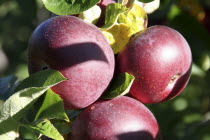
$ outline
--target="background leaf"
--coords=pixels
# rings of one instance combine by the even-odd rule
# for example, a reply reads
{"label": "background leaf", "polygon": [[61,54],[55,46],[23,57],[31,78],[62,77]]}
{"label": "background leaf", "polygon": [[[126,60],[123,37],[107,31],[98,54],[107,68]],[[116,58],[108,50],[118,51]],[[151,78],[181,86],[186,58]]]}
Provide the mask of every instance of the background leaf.
{"label": "background leaf", "polygon": [[12,95],[15,88],[17,84],[15,83],[17,79],[18,78],[13,75],[11,75],[9,76],[0,78],[0,100],[5,100],[7,99]]}
{"label": "background leaf", "polygon": [[33,104],[37,98],[41,96],[48,88],[27,88],[29,89],[22,90],[18,92],[13,95],[5,102],[3,107],[0,113],[0,139],[2,139],[6,136],[8,136],[7,140],[12,140],[19,136],[18,135],[10,134],[11,133],[17,133],[16,131],[18,130],[19,126],[19,122],[21,119],[23,117]]}

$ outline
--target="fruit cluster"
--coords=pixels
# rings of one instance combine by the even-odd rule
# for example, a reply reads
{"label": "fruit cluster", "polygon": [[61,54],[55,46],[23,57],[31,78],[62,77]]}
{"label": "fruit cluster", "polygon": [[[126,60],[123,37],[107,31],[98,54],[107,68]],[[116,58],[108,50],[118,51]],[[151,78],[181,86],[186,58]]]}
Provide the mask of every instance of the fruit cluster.
{"label": "fruit cluster", "polygon": [[[70,140],[146,140],[161,140],[159,126],[154,116],[151,112],[143,103],[159,103],[171,99],[180,94],[185,87],[189,79],[191,71],[192,58],[190,48],[183,36],[175,30],[165,26],[156,26],[150,27],[132,36],[126,46],[115,56],[109,43],[97,26],[90,24],[75,16],[56,16],[47,20],[37,27],[30,39],[28,47],[28,68],[30,74],[46,69],[55,69],[65,76],[68,80],[61,83],[51,89],[63,99],[66,109],[83,109],[72,125],[72,131],[67,138]],[[136,77],[129,90],[128,96],[120,96],[112,99],[106,100],[102,98],[104,93],[109,87],[112,80],[116,75],[126,72]]]}

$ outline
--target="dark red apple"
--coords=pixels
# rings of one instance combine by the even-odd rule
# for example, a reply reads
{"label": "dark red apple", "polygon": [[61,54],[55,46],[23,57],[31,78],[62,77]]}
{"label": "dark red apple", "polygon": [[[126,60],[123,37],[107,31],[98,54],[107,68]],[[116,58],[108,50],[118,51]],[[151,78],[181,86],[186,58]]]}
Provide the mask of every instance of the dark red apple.
{"label": "dark red apple", "polygon": [[160,140],[160,136],[158,124],[154,116],[149,109],[140,102],[132,98],[124,96],[120,96],[111,100],[107,100],[99,101],[93,104],[88,107],[83,111],[81,113],[72,124],[72,132],[68,135],[68,140]]}
{"label": "dark red apple", "polygon": [[117,59],[117,69],[118,73],[127,72],[135,76],[135,80],[131,87],[130,92],[131,95],[140,101],[144,103],[157,103],[165,101],[175,97],[181,93],[187,84],[190,77],[191,72],[192,56],[190,48],[187,42],[183,36],[175,30],[171,28],[164,26],[152,26],[144,31],[139,33],[130,40],[125,49],[120,52]]}
{"label": "dark red apple", "polygon": [[112,50],[109,44],[106,39],[102,33],[96,26],[87,23],[77,17],[73,16],[58,16],[49,19],[38,26],[31,36],[28,47],[28,68],[30,74],[41,70],[47,68],[53,69],[57,70],[63,74],[68,80],[57,85],[52,88],[55,93],[59,94],[62,99],[64,100],[65,108],[70,109],[76,109],[83,108],[91,104],[97,100],[108,86],[111,79],[112,79],[114,70],[114,55]]}

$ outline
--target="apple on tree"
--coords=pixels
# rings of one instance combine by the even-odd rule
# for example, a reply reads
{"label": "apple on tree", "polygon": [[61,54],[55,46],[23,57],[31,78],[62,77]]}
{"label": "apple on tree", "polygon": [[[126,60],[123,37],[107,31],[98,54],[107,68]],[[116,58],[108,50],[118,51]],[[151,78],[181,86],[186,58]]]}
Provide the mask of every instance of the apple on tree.
{"label": "apple on tree", "polygon": [[68,140],[161,140],[158,124],[154,116],[150,110],[140,102],[132,98],[125,96],[121,96],[115,98],[111,100],[105,100],[99,101],[89,106],[81,112],[72,125],[72,132],[68,135]]}
{"label": "apple on tree", "polygon": [[157,103],[165,101],[175,97],[181,93],[187,84],[190,77],[191,72],[192,56],[190,48],[188,44],[182,35],[173,29],[165,26],[152,26],[134,36],[129,42],[125,48],[119,53],[117,60],[117,69],[118,73],[128,72],[130,74],[134,75],[136,79],[132,85],[129,94],[135,98],[144,103]]}
{"label": "apple on tree", "polygon": [[[114,9],[119,12],[113,13],[108,11],[108,16],[113,17],[105,19],[112,21],[110,25],[100,30],[96,28],[104,25],[105,10],[108,4],[116,2],[113,0],[102,0],[90,9],[86,8],[91,11],[81,11],[73,16],[55,16],[45,21],[36,28],[29,41],[28,48],[28,69],[30,74],[47,69],[53,69],[59,71],[67,80],[56,85],[51,88],[53,92],[57,93],[64,100],[65,109],[83,109],[80,114],[72,114],[76,118],[71,125],[71,132],[67,135],[70,130],[66,130],[68,126],[58,124],[57,126],[50,120],[55,117],[48,118],[37,116],[33,123],[26,124],[25,126],[41,134],[54,139],[63,139],[62,135],[65,135],[68,140],[161,140],[160,131],[157,121],[152,113],[143,103],[159,103],[173,98],[182,92],[189,80],[191,71],[192,61],[192,55],[188,44],[182,35],[175,30],[165,26],[153,26],[146,29],[147,17],[144,11],[141,7],[134,5],[134,0],[121,2],[129,2],[128,8],[117,4],[110,5],[109,10],[112,11]],[[109,43],[101,31],[106,31],[111,36],[117,32],[121,40],[129,40],[128,44],[123,43],[123,50],[119,49],[120,53],[115,55],[117,63],[116,68],[117,74],[127,72],[125,78],[114,76],[114,86],[108,86],[113,77],[115,65],[115,58],[113,52]],[[143,4],[143,8],[152,7],[152,10],[146,13],[153,12],[159,5],[159,0],[154,0],[152,5]],[[44,1],[51,9],[58,9],[69,4],[62,1],[58,8],[52,7],[54,1],[48,2]],[[100,100],[103,93],[110,90],[113,94],[108,96],[108,100]],[[64,115],[67,122],[68,118],[61,103],[62,112],[55,114]],[[95,16],[92,11],[101,9],[103,14],[97,13]],[[42,87],[48,85],[46,83],[54,81],[55,77],[52,77],[53,81],[41,82]],[[60,132],[56,127],[66,127],[65,132]],[[4,102],[0,102],[0,111],[3,104],[3,110],[9,108],[4,106]],[[133,98],[121,95],[125,95],[130,88],[130,94]],[[37,120],[44,119],[43,123],[37,125]],[[126,79],[127,73],[131,74],[132,79]],[[48,111],[45,106],[45,101],[41,110]],[[35,88],[31,88],[38,92],[43,87]],[[26,98],[18,93],[17,98]],[[62,11],[68,11],[63,9],[57,13],[64,14]],[[72,0],[74,10],[76,3]],[[99,22],[94,26],[100,15]],[[87,23],[80,18],[87,19]],[[113,42],[118,40],[113,37]],[[40,77],[45,81],[46,77]],[[83,0],[80,6],[85,3]],[[129,34],[124,38],[125,33]],[[46,95],[45,100],[49,101]],[[89,19],[89,13],[92,18]],[[58,98],[49,98],[53,100]],[[59,138],[53,138],[58,135]],[[120,26],[112,26],[115,24]],[[50,135],[51,131],[54,134]],[[48,124],[44,122],[47,120]],[[38,114],[41,114],[38,110]],[[10,102],[5,103],[10,104]]]}
{"label": "apple on tree", "polygon": [[113,76],[114,68],[115,64],[114,55],[112,50],[109,44],[104,36],[99,29],[95,26],[91,24],[85,22],[77,17],[73,16],[57,16],[47,20],[37,27],[33,33],[29,41],[28,50],[28,65],[29,73],[31,74],[44,69],[48,68],[57,70],[63,74],[68,80],[57,85],[51,88],[54,92],[60,95],[64,102],[65,108],[70,109],[80,109],[86,107],[96,101],[101,95],[107,87]]}

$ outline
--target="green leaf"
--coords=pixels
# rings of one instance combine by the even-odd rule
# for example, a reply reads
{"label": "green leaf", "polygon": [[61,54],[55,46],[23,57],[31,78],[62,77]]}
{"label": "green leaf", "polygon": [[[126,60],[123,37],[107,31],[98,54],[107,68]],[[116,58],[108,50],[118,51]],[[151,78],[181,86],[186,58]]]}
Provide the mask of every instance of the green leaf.
{"label": "green leaf", "polygon": [[48,88],[27,88],[29,89],[22,90],[18,92],[13,95],[5,102],[3,107],[0,113],[0,139],[4,139],[11,140],[15,139],[18,137],[18,133],[17,131],[19,127],[19,122],[23,116],[24,116],[27,111],[32,105],[36,99],[42,95],[47,89]]}
{"label": "green leaf", "polygon": [[70,124],[62,121],[56,120],[51,120],[51,122],[54,126],[59,132],[61,135],[65,135],[69,133],[70,133],[71,129],[70,131]]}
{"label": "green leaf", "polygon": [[100,1],[101,0],[42,0],[43,2],[43,3],[48,10],[58,15],[68,15],[77,14],[87,10],[92,7]]}
{"label": "green leaf", "polygon": [[21,139],[26,140],[38,140],[39,135],[32,129],[24,126],[20,126],[19,131],[19,132]]}
{"label": "green leaf", "polygon": [[60,95],[55,94],[52,90],[48,90],[45,95],[44,100],[39,110],[36,115],[35,120],[42,119],[54,119],[61,120],[69,122],[69,120],[67,114],[65,113],[63,101],[62,100],[59,96]]}
{"label": "green leaf", "polygon": [[6,119],[5,121],[1,121],[0,124],[0,139],[3,140],[14,140],[19,137],[18,129],[19,125],[19,123],[15,120],[11,118]]}
{"label": "green leaf", "polygon": [[58,140],[64,140],[63,136],[59,133],[59,132],[49,120],[45,119],[46,120],[43,120],[39,122],[34,124],[30,124],[24,125],[24,126],[32,129],[37,132],[42,134],[50,138]]}
{"label": "green leaf", "polygon": [[66,80],[66,78],[64,78],[62,74],[55,70],[47,69],[48,70],[43,70],[33,74],[29,77],[25,79],[19,84],[15,90],[15,92],[16,92],[23,89],[31,87],[47,87],[52,85],[52,83],[58,83],[62,81]]}
{"label": "green leaf", "polygon": [[135,78],[135,77],[127,73],[124,73],[117,75],[113,80],[109,88],[103,97],[105,99],[110,99],[120,96],[122,96],[128,93],[133,82]]}
{"label": "green leaf", "polygon": [[103,30],[107,30],[109,29],[117,22],[118,16],[122,13],[126,12],[128,9],[129,11],[129,9],[122,5],[118,3],[113,3],[109,4],[106,8],[105,23],[105,25],[100,29]]}
{"label": "green leaf", "polygon": [[138,0],[139,2],[148,3],[153,1],[155,0]]}
{"label": "green leaf", "polygon": [[16,83],[15,83],[17,79],[18,78],[13,75],[11,75],[9,76],[0,78],[0,100],[5,100],[9,98],[13,93],[15,86],[16,88]]}
{"label": "green leaf", "polygon": [[[66,79],[59,73],[59,72],[51,70],[49,70],[50,76],[49,74],[46,78],[43,74],[43,72],[39,72],[27,78],[21,82],[17,89],[23,89],[21,90],[20,90],[14,94],[8,99],[6,101],[0,113],[0,139],[10,140],[14,140],[18,137],[18,133],[17,131],[19,127],[20,123],[19,122],[26,113],[31,107],[38,98],[43,94],[51,87]],[[32,87],[32,85],[40,85],[42,87]],[[41,74],[44,77],[40,77]],[[33,80],[35,84],[32,83]],[[33,77],[36,76],[38,77]]]}

